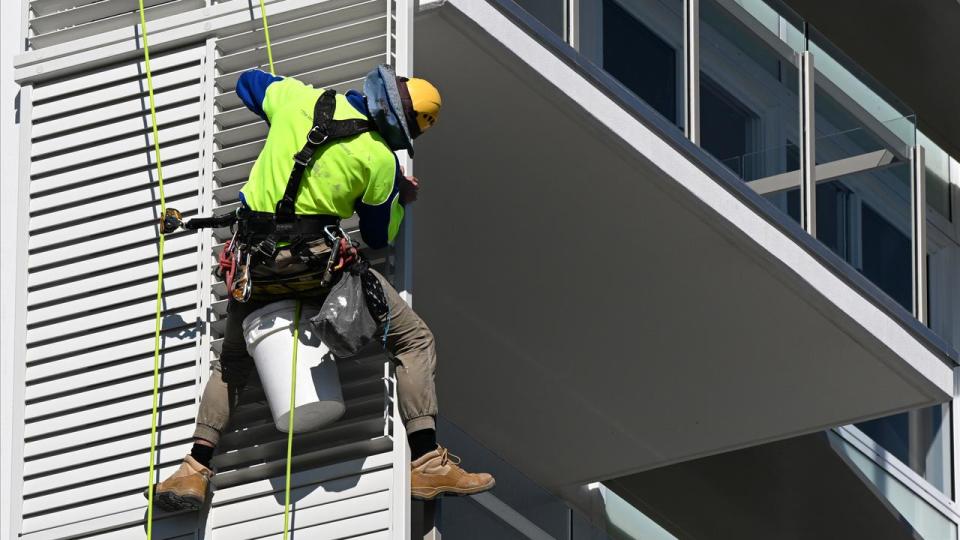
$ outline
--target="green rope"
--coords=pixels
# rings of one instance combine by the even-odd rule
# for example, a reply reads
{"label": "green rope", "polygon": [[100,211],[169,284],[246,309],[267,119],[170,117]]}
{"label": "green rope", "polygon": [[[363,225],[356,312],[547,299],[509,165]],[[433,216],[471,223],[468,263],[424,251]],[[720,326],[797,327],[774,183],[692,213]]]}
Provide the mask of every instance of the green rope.
{"label": "green rope", "polygon": [[[293,333],[294,339],[292,353],[290,402],[287,445],[285,480],[284,525],[283,539],[287,539],[289,535],[290,496],[292,455],[294,428],[294,417],[296,394],[297,359],[298,349],[300,318],[302,305],[301,301],[297,299],[295,312]],[[276,75],[273,58],[266,10],[264,0],[260,0],[261,17],[263,22],[264,37],[267,50],[268,61],[271,74]]]}
{"label": "green rope", "polygon": [[276,75],[275,71],[269,34],[269,28],[267,19],[267,15],[264,3],[264,0],[260,0],[261,15],[263,23],[264,35],[266,46],[270,71],[272,75]]}
{"label": "green rope", "polygon": [[289,520],[292,454],[294,429],[294,417],[296,393],[297,359],[298,350],[299,330],[302,302],[297,299],[295,311],[293,337],[294,335],[292,354],[291,377],[290,404],[287,445],[284,513],[284,532],[283,536],[284,540],[288,539],[289,529]]}
{"label": "green rope", "polygon": [[[154,482],[159,382],[160,350],[160,342],[162,315],[163,272],[164,246],[165,235],[161,229],[159,233],[158,256],[158,267],[154,345],[153,391],[152,400],[148,492],[147,540],[152,540]],[[144,59],[147,81],[154,148],[159,191],[161,221],[166,212],[163,177],[152,74],[151,70],[146,20],[143,0],[139,0],[139,8],[140,22],[143,40]]]}

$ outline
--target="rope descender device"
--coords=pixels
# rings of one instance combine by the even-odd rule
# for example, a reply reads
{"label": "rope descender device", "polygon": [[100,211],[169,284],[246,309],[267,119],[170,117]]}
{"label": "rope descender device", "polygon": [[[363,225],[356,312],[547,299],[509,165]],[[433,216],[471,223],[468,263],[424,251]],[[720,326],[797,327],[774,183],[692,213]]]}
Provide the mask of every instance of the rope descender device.
{"label": "rope descender device", "polygon": [[175,231],[184,225],[181,214],[178,210],[168,207],[159,222],[160,232],[163,234],[169,234]]}

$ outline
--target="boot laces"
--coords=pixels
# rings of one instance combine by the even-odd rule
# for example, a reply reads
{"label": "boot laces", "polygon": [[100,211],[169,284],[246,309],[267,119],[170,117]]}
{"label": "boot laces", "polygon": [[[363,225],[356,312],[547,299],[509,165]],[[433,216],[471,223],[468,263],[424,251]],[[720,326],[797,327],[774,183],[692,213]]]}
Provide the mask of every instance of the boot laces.
{"label": "boot laces", "polygon": [[461,462],[461,458],[449,452],[448,448],[440,447],[439,452],[441,459],[441,465],[446,465],[447,463],[451,463],[454,465],[459,465]]}

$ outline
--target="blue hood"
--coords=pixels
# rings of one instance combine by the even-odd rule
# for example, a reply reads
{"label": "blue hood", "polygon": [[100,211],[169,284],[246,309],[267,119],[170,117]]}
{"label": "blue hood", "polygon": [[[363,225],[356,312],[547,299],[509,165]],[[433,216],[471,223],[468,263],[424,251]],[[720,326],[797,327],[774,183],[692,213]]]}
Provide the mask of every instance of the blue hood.
{"label": "blue hood", "polygon": [[403,110],[402,104],[394,70],[390,65],[382,64],[366,75],[363,88],[370,118],[375,122],[378,131],[393,150],[406,150],[413,156],[413,143]]}

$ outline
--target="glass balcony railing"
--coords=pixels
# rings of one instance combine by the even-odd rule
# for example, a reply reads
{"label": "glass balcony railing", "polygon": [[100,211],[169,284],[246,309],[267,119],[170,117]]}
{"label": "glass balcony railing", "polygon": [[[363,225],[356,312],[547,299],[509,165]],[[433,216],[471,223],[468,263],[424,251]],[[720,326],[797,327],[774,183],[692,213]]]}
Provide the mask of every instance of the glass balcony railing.
{"label": "glass balcony railing", "polygon": [[[913,212],[936,214],[938,220],[953,221],[949,178],[956,161],[918,131],[915,113],[850,59],[814,27],[777,0],[516,0],[517,4],[664,117],[725,166],[759,190],[782,213],[803,224],[810,231],[921,322],[930,325],[926,303],[926,275],[924,218],[913,220]],[[799,200],[813,199],[816,216],[803,221]],[[801,55],[812,59],[812,72],[805,79]],[[811,99],[805,101],[801,83],[811,79]],[[812,127],[812,141],[802,135]],[[925,158],[913,149],[925,148]]]}

